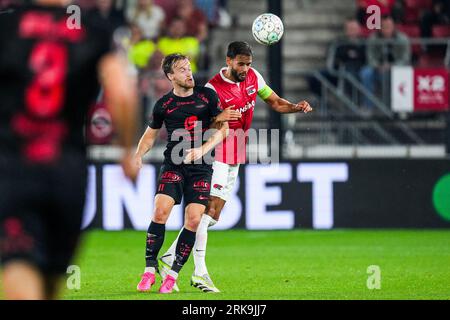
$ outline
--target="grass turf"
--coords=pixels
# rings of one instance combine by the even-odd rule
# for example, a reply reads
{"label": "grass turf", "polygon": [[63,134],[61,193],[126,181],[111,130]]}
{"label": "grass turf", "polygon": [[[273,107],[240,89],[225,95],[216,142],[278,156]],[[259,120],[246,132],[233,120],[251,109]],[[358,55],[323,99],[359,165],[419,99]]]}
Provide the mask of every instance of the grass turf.
{"label": "grass turf", "polygon": [[[218,294],[205,294],[189,285],[190,277],[193,270],[192,256],[181,272],[178,282],[181,292],[170,295],[157,294],[160,279],[150,293],[137,293],[136,286],[144,269],[145,232],[129,231],[114,232],[92,231],[86,233],[80,252],[75,262],[81,269],[81,289],[64,291],[64,299],[176,299],[185,300],[208,299],[259,299],[285,299],[450,299],[450,231],[394,230],[272,231],[210,231],[208,246],[207,263],[210,274],[222,293]],[[381,271],[381,288],[372,290],[367,289],[368,269],[372,265],[378,265]],[[167,232],[162,254],[176,236],[177,232]]]}

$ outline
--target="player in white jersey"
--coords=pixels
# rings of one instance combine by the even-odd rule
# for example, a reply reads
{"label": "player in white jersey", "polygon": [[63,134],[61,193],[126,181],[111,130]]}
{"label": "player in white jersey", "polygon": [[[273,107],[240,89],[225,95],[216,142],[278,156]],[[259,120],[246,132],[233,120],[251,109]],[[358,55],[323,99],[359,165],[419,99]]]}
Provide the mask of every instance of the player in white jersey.
{"label": "player in white jersey", "polygon": [[[207,228],[217,223],[221,212],[232,191],[237,178],[240,164],[246,162],[246,133],[251,125],[257,95],[278,112],[285,113],[303,112],[307,113],[313,111],[308,102],[304,101],[294,104],[278,96],[266,83],[262,76],[256,70],[251,67],[253,54],[250,45],[241,41],[229,43],[226,60],[227,67],[220,70],[205,86],[215,90],[224,109],[229,111],[234,118],[237,112],[241,114],[240,118],[234,121],[229,121],[230,134],[215,150],[215,161],[213,165],[213,174],[211,184],[210,197],[206,211],[202,218],[197,230],[193,255],[195,267],[194,273],[191,278],[191,284],[205,292],[219,292],[210,278],[205,261],[207,238]],[[174,257],[176,240],[169,250],[159,259],[160,265],[159,271],[164,275],[172,264]],[[174,289],[178,291],[177,285]]]}

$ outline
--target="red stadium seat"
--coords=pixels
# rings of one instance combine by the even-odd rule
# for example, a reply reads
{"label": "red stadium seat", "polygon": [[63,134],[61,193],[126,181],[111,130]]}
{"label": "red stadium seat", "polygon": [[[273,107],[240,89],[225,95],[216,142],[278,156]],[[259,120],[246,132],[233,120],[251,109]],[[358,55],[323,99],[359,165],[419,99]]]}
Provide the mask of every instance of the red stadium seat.
{"label": "red stadium seat", "polygon": [[404,3],[405,8],[415,8],[419,7],[420,3],[419,5],[420,0],[405,0]]}
{"label": "red stadium seat", "polygon": [[424,9],[431,9],[433,5],[433,0],[423,0],[420,2],[422,2],[421,7],[422,11]]}
{"label": "red stadium seat", "polygon": [[419,19],[419,10],[418,10],[414,8],[405,8],[404,19],[403,17],[404,22],[409,23],[418,23]]}
{"label": "red stadium seat", "polygon": [[413,38],[420,38],[420,28],[418,25],[412,24],[398,24],[396,28],[410,37]]}
{"label": "red stadium seat", "polygon": [[431,8],[433,0],[404,0],[405,8],[413,8],[418,9],[418,10]]}
{"label": "red stadium seat", "polygon": [[428,54],[422,54],[419,58],[417,66],[421,68],[445,68],[444,58],[445,57],[440,55],[434,54],[430,54],[426,53]]}
{"label": "red stadium seat", "polygon": [[405,0],[405,4],[404,21],[408,23],[416,23],[419,21],[421,12],[424,10],[431,8],[432,4],[432,0]]}
{"label": "red stadium seat", "polygon": [[432,35],[433,37],[442,38],[450,37],[450,25],[436,25],[432,27]]}
{"label": "red stadium seat", "polygon": [[[404,24],[398,24],[397,27],[398,30],[404,33],[411,38],[420,38],[421,36],[420,28],[418,25]],[[416,57],[420,55],[421,51],[421,45],[419,44],[413,44],[412,47],[412,54]]]}

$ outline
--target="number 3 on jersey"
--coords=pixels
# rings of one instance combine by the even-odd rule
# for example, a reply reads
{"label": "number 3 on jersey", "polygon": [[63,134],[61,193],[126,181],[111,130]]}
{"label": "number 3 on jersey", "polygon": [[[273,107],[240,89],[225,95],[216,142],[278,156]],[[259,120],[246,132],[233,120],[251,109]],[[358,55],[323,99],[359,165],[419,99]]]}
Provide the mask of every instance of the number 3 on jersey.
{"label": "number 3 on jersey", "polygon": [[65,46],[55,42],[46,41],[35,44],[30,56],[29,63],[30,69],[36,74],[30,85],[26,90],[25,101],[28,112],[37,117],[42,118],[50,118],[56,116],[61,109],[64,103],[64,98],[65,92],[64,82],[67,70],[67,50]]}

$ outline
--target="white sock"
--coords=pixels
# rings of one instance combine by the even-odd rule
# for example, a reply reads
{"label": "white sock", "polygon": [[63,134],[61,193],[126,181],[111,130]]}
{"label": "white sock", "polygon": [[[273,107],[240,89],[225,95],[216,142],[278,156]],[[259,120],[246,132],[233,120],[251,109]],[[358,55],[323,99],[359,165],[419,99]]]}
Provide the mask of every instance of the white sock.
{"label": "white sock", "polygon": [[174,259],[176,250],[176,246],[178,241],[178,239],[183,229],[182,227],[177,237],[172,243],[170,247],[161,257],[164,257],[163,260],[166,263],[170,266],[172,266]]}
{"label": "white sock", "polygon": [[196,239],[195,244],[193,249],[193,253],[195,269],[194,274],[199,276],[203,276],[203,275],[208,273],[205,260],[206,253],[207,239],[207,230],[211,223],[216,224],[214,223],[218,223],[213,218],[206,214],[203,214],[196,233]]}
{"label": "white sock", "polygon": [[216,225],[218,221],[214,219],[211,217],[208,227],[211,227],[215,225],[215,223]]}
{"label": "white sock", "polygon": [[172,276],[174,279],[177,279],[178,275],[178,273],[172,270],[171,269],[168,273],[168,275]]}
{"label": "white sock", "polygon": [[155,274],[156,270],[155,267],[146,267],[144,272],[149,272],[153,274]]}

